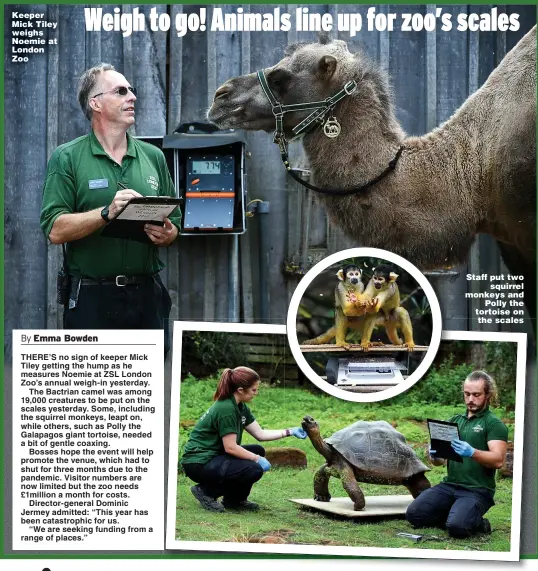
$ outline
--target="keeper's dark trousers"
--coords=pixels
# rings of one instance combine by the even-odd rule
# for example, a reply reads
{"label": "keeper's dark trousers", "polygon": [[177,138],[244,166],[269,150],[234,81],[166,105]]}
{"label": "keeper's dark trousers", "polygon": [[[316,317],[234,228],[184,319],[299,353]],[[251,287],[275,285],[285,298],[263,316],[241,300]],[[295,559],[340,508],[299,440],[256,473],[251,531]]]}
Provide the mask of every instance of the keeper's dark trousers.
{"label": "keeper's dark trousers", "polygon": [[450,535],[457,538],[465,538],[480,532],[482,528],[483,516],[494,504],[492,492],[485,488],[468,488],[446,483],[441,483],[422,492],[409,506],[406,513],[406,520],[416,527],[445,527]]}
{"label": "keeper's dark trousers", "polygon": [[[184,469],[187,476],[201,487],[205,495],[216,498],[223,496],[223,503],[235,504],[247,499],[254,483],[261,479],[264,471],[259,464],[251,460],[240,459],[225,453],[212,458],[207,464],[183,464]],[[260,456],[265,456],[265,451],[262,446],[254,444],[242,446],[247,450]]]}
{"label": "keeper's dark trousers", "polygon": [[121,286],[111,284],[81,285],[76,307],[72,309],[64,308],[63,325],[64,329],[164,329],[164,350],[166,355],[170,347],[168,324],[171,305],[171,300],[167,290],[158,275],[144,283]]}

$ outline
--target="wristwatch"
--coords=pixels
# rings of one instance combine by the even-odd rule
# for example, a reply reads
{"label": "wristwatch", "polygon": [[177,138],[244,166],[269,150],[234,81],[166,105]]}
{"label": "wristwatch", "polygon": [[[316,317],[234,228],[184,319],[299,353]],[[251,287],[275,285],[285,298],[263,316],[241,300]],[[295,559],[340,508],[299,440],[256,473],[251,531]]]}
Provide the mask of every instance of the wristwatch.
{"label": "wristwatch", "polygon": [[101,216],[106,223],[107,223],[110,221],[109,214],[109,207],[108,205],[104,207],[101,212]]}

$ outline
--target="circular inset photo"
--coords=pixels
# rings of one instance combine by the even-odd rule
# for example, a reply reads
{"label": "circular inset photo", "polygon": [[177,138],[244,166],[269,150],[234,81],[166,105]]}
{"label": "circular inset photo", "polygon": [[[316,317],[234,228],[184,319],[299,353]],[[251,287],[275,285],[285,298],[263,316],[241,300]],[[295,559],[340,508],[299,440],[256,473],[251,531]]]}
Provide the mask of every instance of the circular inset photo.
{"label": "circular inset photo", "polygon": [[408,389],[426,373],[437,352],[441,335],[441,315],[438,300],[427,278],[408,261],[388,251],[372,248],[354,248],[333,254],[312,268],[300,282],[291,299],[287,320],[287,330],[290,347],[296,361],[303,372],[314,384],[329,394],[347,400],[359,402],[372,402],[387,399]]}

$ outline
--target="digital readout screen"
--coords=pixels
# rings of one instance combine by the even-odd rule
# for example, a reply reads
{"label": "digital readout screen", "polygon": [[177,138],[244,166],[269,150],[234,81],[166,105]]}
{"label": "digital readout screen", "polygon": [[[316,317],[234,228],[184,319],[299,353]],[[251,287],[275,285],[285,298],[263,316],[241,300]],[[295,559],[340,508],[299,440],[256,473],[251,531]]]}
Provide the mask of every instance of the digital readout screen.
{"label": "digital readout screen", "polygon": [[192,175],[208,175],[221,174],[221,161],[198,161],[194,160],[196,161],[192,161]]}

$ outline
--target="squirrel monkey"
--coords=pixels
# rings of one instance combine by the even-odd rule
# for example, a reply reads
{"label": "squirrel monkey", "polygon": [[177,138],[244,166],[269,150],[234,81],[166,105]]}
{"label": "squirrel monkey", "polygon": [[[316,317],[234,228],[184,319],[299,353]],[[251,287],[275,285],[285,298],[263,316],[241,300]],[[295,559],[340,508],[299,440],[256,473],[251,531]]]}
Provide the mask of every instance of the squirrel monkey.
{"label": "squirrel monkey", "polygon": [[374,273],[365,290],[364,296],[375,301],[374,309],[370,309],[371,313],[365,317],[364,325],[361,340],[361,345],[365,351],[373,345],[370,341],[375,326],[379,324],[379,317],[383,316],[387,335],[394,345],[403,345],[398,333],[398,327],[402,332],[405,340],[404,344],[411,352],[415,346],[411,321],[409,314],[400,304],[399,288],[396,282],[398,276],[389,265],[383,264],[374,269]]}
{"label": "squirrel monkey", "polygon": [[351,345],[345,341],[348,328],[361,329],[363,324],[364,320],[360,318],[370,311],[375,311],[376,304],[374,300],[363,295],[364,289],[364,285],[361,280],[362,272],[358,266],[350,264],[339,270],[336,275],[339,281],[335,289],[335,325],[327,331],[316,338],[303,342],[303,345],[312,344],[316,345],[327,343],[336,337],[336,344],[346,348]]}

